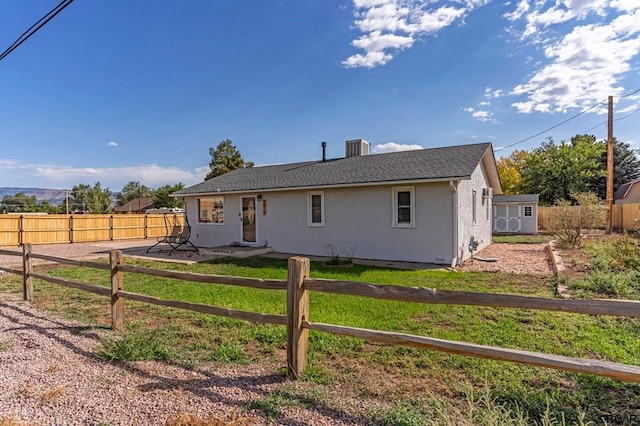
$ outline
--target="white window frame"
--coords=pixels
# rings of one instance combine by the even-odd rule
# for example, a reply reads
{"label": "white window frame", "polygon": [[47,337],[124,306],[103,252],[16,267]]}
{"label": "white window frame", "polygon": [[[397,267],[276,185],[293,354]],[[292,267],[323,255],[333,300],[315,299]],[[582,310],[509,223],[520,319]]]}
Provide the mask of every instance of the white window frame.
{"label": "white window frame", "polygon": [[[308,215],[308,227],[325,227],[325,202],[324,191],[311,191],[307,193]],[[321,204],[320,208],[321,220],[320,222],[313,222],[313,209],[312,202],[313,196],[317,196],[320,195]]]}
{"label": "white window frame", "polygon": [[[208,196],[198,197],[196,201],[197,215],[197,223],[201,225],[209,225],[222,226],[225,224],[224,219],[224,215],[225,197],[220,195],[212,195]],[[209,222],[201,221],[201,199],[211,199],[220,198],[222,201],[222,211],[221,209],[222,217],[222,222]]]}
{"label": "white window frame", "polygon": [[[533,217],[533,206],[523,206],[523,216],[526,217]],[[527,214],[527,209],[529,209],[530,214]]]}
{"label": "white window frame", "polygon": [[477,224],[477,192],[476,190],[472,190],[472,224],[475,225]]}
{"label": "white window frame", "polygon": [[[392,187],[392,204],[393,208],[392,215],[392,227],[397,228],[415,228],[415,187],[411,186],[407,186],[403,187]],[[404,223],[406,222],[401,223],[399,222],[398,211],[399,207],[398,202],[398,192],[410,192],[410,223]]]}

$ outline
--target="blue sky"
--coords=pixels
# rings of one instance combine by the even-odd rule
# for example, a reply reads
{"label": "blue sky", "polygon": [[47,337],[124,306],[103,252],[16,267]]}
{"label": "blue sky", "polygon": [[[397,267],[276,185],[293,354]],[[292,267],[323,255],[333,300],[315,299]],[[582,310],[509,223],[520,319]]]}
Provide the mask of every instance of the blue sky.
{"label": "blue sky", "polygon": [[[343,157],[346,139],[365,138],[376,152],[492,141],[498,158],[516,149],[532,149],[549,136],[560,142],[606,121],[606,105],[602,105],[555,129],[514,147],[498,150],[553,126],[614,94],[615,98],[615,136],[640,149],[640,113],[620,120],[640,108],[640,93],[621,97],[640,88],[640,0],[428,0],[254,0],[210,1],[121,0],[99,1],[77,0],[0,63],[0,186],[63,188],[98,182],[116,192],[132,179],[151,187],[182,182],[189,185],[202,181],[210,159],[208,148],[230,138],[245,158],[259,165],[320,159],[322,141],[328,141],[328,157]],[[0,52],[56,4],[59,0],[0,0]],[[606,139],[606,124],[588,132]]]}

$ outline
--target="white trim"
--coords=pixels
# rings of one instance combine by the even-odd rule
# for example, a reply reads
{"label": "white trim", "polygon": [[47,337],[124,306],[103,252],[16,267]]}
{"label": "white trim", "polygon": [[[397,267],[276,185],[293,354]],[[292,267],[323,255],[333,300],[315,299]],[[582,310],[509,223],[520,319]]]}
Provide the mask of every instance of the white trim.
{"label": "white trim", "polygon": [[212,191],[171,195],[173,197],[188,197],[212,195],[219,195],[242,194],[261,192],[279,192],[286,191],[313,190],[356,187],[373,186],[404,185],[410,185],[428,183],[435,183],[465,180],[470,180],[471,176],[453,176],[446,178],[422,179],[418,179],[403,181],[394,180],[394,181],[369,182],[363,183],[340,184],[328,185],[306,186],[294,187],[272,188],[267,189],[261,188],[255,188],[232,191]]}
{"label": "white trim", "polygon": [[[397,228],[415,228],[415,186],[403,186],[401,187],[392,187],[392,204],[393,208],[392,215],[392,227]],[[398,208],[400,207],[398,204],[398,192],[410,192],[410,223],[399,223],[398,218]]]}
{"label": "white trim", "polygon": [[[259,240],[259,234],[258,222],[259,218],[257,200],[257,195],[242,195],[239,197],[240,205],[240,240],[241,244],[249,246],[254,246],[258,244]],[[254,210],[254,222],[253,224],[255,228],[255,242],[244,242],[243,216],[243,198],[253,198]]]}
{"label": "white trim", "polygon": [[[325,202],[324,191],[309,191],[307,194],[307,220],[308,218],[307,225],[310,227],[325,227]],[[321,221],[318,223],[313,222],[312,201],[312,197],[317,195],[321,196],[320,197],[321,203],[320,207]]]}
{"label": "white trim", "polygon": [[477,192],[474,188],[474,190],[472,190],[472,225],[477,225]]}

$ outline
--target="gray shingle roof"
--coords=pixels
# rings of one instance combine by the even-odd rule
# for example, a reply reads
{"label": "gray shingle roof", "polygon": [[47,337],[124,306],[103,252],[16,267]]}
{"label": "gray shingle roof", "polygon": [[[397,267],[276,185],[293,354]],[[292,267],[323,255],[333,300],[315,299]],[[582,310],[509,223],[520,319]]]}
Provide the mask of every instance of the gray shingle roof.
{"label": "gray shingle roof", "polygon": [[493,203],[519,202],[522,203],[538,203],[539,199],[538,194],[517,194],[513,195],[493,195]]}
{"label": "gray shingle roof", "polygon": [[490,143],[456,146],[342,158],[325,161],[314,161],[239,169],[197,184],[174,193],[174,195],[182,195],[224,192],[241,192],[274,189],[281,189],[307,187],[319,187],[349,184],[370,184],[399,181],[425,180],[447,178],[469,177],[491,147]]}

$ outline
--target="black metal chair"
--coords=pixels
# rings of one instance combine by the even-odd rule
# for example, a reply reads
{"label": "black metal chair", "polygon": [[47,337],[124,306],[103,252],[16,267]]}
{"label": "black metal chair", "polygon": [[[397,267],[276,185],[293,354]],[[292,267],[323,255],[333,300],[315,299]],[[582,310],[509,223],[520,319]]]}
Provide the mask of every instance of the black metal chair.
{"label": "black metal chair", "polygon": [[165,235],[157,238],[157,243],[150,247],[146,250],[147,254],[152,249],[160,244],[165,243],[169,245],[172,249],[169,254],[171,254],[175,251],[200,251],[190,240],[190,236],[191,228],[189,224],[187,214],[183,215],[184,221],[180,221],[177,214],[173,213],[164,213]]}

